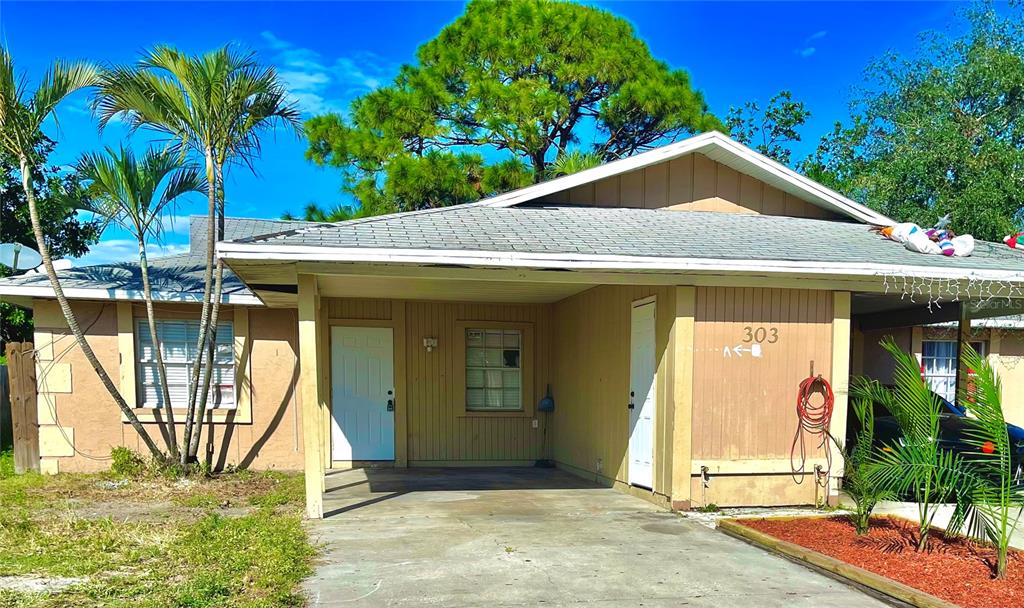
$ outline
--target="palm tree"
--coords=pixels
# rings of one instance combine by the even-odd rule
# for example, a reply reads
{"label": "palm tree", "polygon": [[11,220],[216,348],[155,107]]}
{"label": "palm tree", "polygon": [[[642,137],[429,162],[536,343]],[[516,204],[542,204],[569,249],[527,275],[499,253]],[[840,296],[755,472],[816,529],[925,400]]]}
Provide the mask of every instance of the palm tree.
{"label": "palm tree", "polygon": [[28,203],[31,224],[45,270],[59,305],[78,346],[125,417],[142,439],[147,448],[155,458],[163,458],[162,454],[97,358],[92,348],[86,340],[76,317],[64,293],[53,266],[41,227],[37,203],[32,186],[32,171],[38,161],[33,148],[36,134],[48,118],[55,117],[56,106],[72,93],[96,84],[98,75],[95,67],[85,63],[69,63],[58,61],[48,70],[34,92],[29,96],[25,78],[16,74],[12,57],[6,48],[0,47],[0,144],[5,152],[18,159],[23,187]]}
{"label": "palm tree", "polygon": [[223,237],[224,219],[224,170],[233,163],[251,166],[251,160],[260,153],[260,137],[280,123],[290,126],[299,134],[299,113],[294,104],[290,102],[274,68],[258,65],[253,54],[236,53],[228,45],[198,56],[187,55],[171,47],[158,46],[151,50],[134,66],[116,66],[101,74],[98,93],[93,104],[102,128],[116,117],[121,117],[132,131],[146,129],[166,137],[169,149],[183,156],[193,154],[204,159],[208,208],[207,258],[198,344],[199,359],[191,374],[184,443],[188,448],[182,452],[181,461],[184,465],[196,457],[212,374],[208,366],[202,375],[204,354],[212,359],[221,299],[223,263],[214,259],[215,242]]}
{"label": "palm tree", "polygon": [[578,150],[572,150],[558,155],[558,156],[548,169],[548,173],[553,177],[557,177],[569,175],[598,166],[603,162],[602,158],[599,154],[592,152],[582,152]]}
{"label": "palm tree", "polygon": [[[971,455],[970,465],[977,473],[970,491],[970,504],[973,508],[971,527],[975,536],[987,537],[997,548],[996,578],[1004,578],[1006,574],[1009,542],[1024,509],[1024,488],[1013,469],[1011,459],[1012,447],[1001,402],[1001,384],[992,367],[968,344],[962,344],[962,359],[967,368],[974,373],[970,382],[965,382],[959,393],[959,402],[968,406],[970,415],[964,418],[966,427],[964,439],[974,450]],[[963,517],[955,518],[951,528],[958,529],[967,515],[965,509],[957,509]]]}
{"label": "palm tree", "polygon": [[120,226],[132,234],[138,243],[140,265],[149,331],[153,340],[159,384],[166,413],[167,441],[171,458],[179,459],[172,406],[164,361],[156,326],[146,246],[148,238],[159,238],[162,233],[161,219],[182,195],[203,190],[205,185],[197,168],[192,165],[182,165],[178,156],[149,149],[140,162],[131,150],[122,147],[116,151],[108,147],[105,154],[95,153],[83,155],[78,164],[78,173],[88,184],[87,191],[92,200],[94,212],[106,221]]}
{"label": "palm tree", "polygon": [[956,498],[961,509],[969,509],[967,489],[976,485],[975,474],[958,453],[941,449],[938,442],[942,405],[922,378],[919,364],[914,356],[902,351],[890,336],[880,343],[894,358],[893,388],[884,387],[874,380],[859,379],[851,387],[851,394],[855,399],[882,404],[893,416],[902,434],[902,441],[886,446],[875,454],[876,461],[870,472],[870,482],[884,491],[899,495],[913,493],[918,509],[918,523],[919,531],[917,549],[921,551],[927,549],[931,527],[940,503],[947,499]]}

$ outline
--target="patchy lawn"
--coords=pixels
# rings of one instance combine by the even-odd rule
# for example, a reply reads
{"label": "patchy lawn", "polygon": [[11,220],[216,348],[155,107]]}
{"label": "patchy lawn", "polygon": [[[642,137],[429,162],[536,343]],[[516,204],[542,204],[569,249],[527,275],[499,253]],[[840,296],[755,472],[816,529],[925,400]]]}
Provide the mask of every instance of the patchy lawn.
{"label": "patchy lawn", "polygon": [[303,481],[300,475],[247,471],[175,480],[153,475],[126,477],[111,474],[14,475],[10,453],[0,455],[0,606],[127,606],[240,607],[301,606],[304,602],[297,584],[310,573],[310,563],[315,553],[302,526]]}

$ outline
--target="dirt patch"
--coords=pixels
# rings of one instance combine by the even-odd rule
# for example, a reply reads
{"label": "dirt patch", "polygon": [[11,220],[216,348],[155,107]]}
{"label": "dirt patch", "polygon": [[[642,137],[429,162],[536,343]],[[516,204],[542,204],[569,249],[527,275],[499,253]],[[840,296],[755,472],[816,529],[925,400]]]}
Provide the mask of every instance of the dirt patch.
{"label": "dirt patch", "polygon": [[53,577],[31,576],[0,576],[0,589],[22,593],[56,593],[64,590],[72,586],[84,583],[88,579],[76,577]]}
{"label": "dirt patch", "polygon": [[858,537],[853,526],[845,517],[820,518],[740,520],[743,525],[791,543],[802,546],[897,581],[966,608],[1007,608],[1024,606],[1024,553],[1011,551],[1007,577],[1002,580],[993,580],[995,550],[960,537],[947,537],[939,531],[933,531],[930,551],[920,552],[915,551],[917,531],[915,524],[898,518],[874,518],[869,535]]}

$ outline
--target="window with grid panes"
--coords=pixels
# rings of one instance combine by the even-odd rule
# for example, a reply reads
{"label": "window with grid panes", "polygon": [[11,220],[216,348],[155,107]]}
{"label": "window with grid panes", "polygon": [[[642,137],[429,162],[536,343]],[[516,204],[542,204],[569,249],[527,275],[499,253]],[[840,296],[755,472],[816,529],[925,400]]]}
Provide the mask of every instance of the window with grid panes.
{"label": "window with grid panes", "polygon": [[466,409],[479,411],[523,410],[521,365],[522,359],[522,332],[517,329],[482,329],[466,328]]}
{"label": "window with grid panes", "polygon": [[[923,340],[922,345],[922,371],[925,379],[933,391],[952,403],[956,402],[957,361],[958,353],[958,342],[954,340]],[[985,356],[985,342],[971,342],[972,346],[980,356]]]}
{"label": "window with grid panes", "polygon": [[[157,320],[156,326],[165,366],[172,408],[188,408],[190,371],[197,358],[197,344],[199,336],[199,320]],[[234,409],[236,405],[235,394],[235,373],[233,339],[233,326],[229,323],[220,323],[217,330],[208,409]],[[159,376],[154,348],[147,321],[142,319],[137,322],[137,342],[136,355],[139,407],[150,408],[165,408],[159,384]]]}

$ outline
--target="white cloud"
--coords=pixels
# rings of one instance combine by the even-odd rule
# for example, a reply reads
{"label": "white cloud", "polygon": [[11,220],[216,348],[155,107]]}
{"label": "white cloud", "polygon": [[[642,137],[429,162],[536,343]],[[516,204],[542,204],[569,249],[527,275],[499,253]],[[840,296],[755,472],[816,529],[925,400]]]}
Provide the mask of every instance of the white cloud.
{"label": "white cloud", "polygon": [[188,235],[190,231],[190,225],[191,221],[189,216],[185,214],[166,214],[161,219],[161,228],[164,233],[170,233]]}
{"label": "white cloud", "polygon": [[810,35],[805,38],[801,47],[794,50],[794,53],[803,58],[808,58],[816,54],[817,48],[811,44],[812,42],[823,39],[828,34],[828,30],[820,30]]}
{"label": "white cloud", "polygon": [[[132,239],[108,239],[101,241],[92,247],[87,254],[79,258],[73,258],[74,266],[78,267],[91,265],[124,262],[138,262],[138,244]],[[147,247],[147,253],[150,258],[162,256],[186,253],[189,249],[188,244],[158,244],[150,243]]]}
{"label": "white cloud", "polygon": [[295,45],[278,37],[268,30],[260,34],[273,52],[273,60],[280,68],[279,75],[293,98],[303,112],[310,114],[333,112],[344,112],[350,99],[376,88],[392,77],[398,68],[397,64],[369,51],[361,51],[348,56],[340,56],[326,62],[321,54],[312,49]]}

